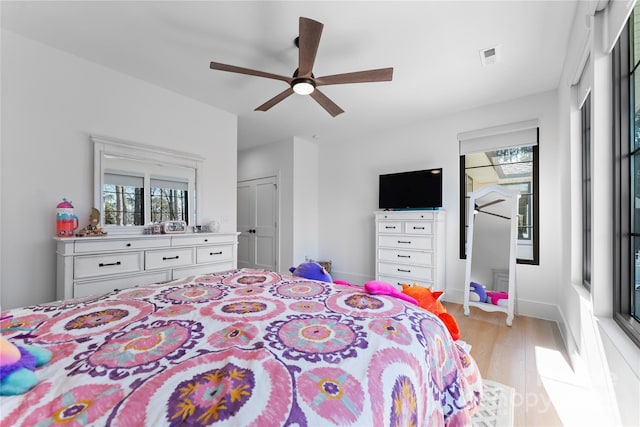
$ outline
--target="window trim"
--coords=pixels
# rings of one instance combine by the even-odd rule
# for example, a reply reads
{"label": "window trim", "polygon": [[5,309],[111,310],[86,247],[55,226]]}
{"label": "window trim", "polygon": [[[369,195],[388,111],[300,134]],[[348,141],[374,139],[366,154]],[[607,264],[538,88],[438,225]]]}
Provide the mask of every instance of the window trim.
{"label": "window trim", "polygon": [[629,154],[630,150],[631,114],[631,104],[630,63],[629,59],[631,46],[629,34],[633,26],[628,24],[634,20],[632,14],[614,47],[612,54],[612,108],[613,124],[612,129],[613,151],[613,240],[613,318],[616,323],[633,342],[636,346],[640,347],[640,323],[631,316],[631,297],[630,293],[631,263],[631,245],[630,233],[631,216],[630,199],[631,182]]}
{"label": "window trim", "polygon": [[[539,221],[539,161],[539,150],[540,130],[536,120],[536,143],[532,145],[534,158],[532,174],[533,190],[533,201],[532,205],[533,223],[533,234],[532,247],[533,257],[530,259],[517,258],[517,264],[539,265],[540,230]],[[466,259],[466,216],[467,218],[466,208],[468,197],[466,197],[466,157],[464,153],[459,156],[459,164],[460,178],[459,176],[460,212],[459,253],[460,259]],[[482,147],[478,150],[483,150],[487,147]],[[535,123],[532,121],[523,123]],[[522,145],[531,145],[529,144],[519,144]],[[469,151],[473,153],[478,151]]]}
{"label": "window trim", "polygon": [[590,293],[591,289],[591,270],[592,266],[591,262],[592,250],[591,244],[592,228],[592,198],[591,194],[592,184],[591,156],[592,150],[591,117],[591,94],[589,91],[580,108],[581,120],[581,132],[582,170],[581,169],[582,196],[582,284]]}

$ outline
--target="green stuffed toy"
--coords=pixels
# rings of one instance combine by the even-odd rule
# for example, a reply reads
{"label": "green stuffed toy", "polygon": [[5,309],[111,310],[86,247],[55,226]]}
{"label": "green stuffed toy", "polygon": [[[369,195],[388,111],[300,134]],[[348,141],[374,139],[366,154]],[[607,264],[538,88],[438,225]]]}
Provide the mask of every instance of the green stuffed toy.
{"label": "green stuffed toy", "polygon": [[37,375],[33,372],[35,368],[45,364],[51,360],[52,354],[48,349],[30,345],[23,345],[17,346],[4,337],[0,335],[0,395],[15,395],[24,393],[34,387],[38,382]]}

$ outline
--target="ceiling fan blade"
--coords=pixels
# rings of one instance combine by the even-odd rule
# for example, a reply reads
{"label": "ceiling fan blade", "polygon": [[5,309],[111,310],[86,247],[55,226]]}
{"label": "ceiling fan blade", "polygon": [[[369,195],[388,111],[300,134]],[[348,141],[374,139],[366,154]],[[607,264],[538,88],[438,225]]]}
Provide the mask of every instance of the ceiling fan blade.
{"label": "ceiling fan blade", "polygon": [[385,68],[381,69],[369,70],[364,71],[345,73],[315,78],[316,86],[327,85],[353,83],[378,82],[381,81],[391,81],[393,74],[393,68]]}
{"label": "ceiling fan blade", "polygon": [[210,62],[210,68],[216,70],[231,72],[249,75],[267,78],[284,81],[290,84],[293,78],[274,74],[251,69],[230,65],[214,62]]}
{"label": "ceiling fan blade", "polygon": [[290,87],[285,90],[279,94],[275,96],[266,102],[255,109],[254,111],[266,111],[268,110],[289,96],[294,93],[292,88]]}
{"label": "ceiling fan blade", "polygon": [[299,22],[299,35],[298,42],[299,54],[298,77],[311,77],[312,71],[316,56],[323,28],[323,24],[314,20],[308,18],[300,17]]}
{"label": "ceiling fan blade", "polygon": [[342,109],[325,95],[316,88],[310,95],[313,99],[317,101],[332,117],[334,117],[344,112]]}

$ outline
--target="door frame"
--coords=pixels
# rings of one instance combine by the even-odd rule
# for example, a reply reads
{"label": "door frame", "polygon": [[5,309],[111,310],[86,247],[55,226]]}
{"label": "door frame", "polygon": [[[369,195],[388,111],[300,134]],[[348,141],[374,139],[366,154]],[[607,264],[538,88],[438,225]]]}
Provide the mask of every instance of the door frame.
{"label": "door frame", "polygon": [[[236,188],[236,197],[237,195],[237,188],[240,183],[259,180],[261,179],[274,178],[276,187],[275,194],[275,216],[276,220],[275,241],[275,266],[274,271],[278,273],[281,263],[281,251],[280,247],[281,229],[280,206],[281,201],[280,190],[280,173],[276,171],[272,173],[267,173],[256,176],[246,177],[242,179],[237,179]],[[236,210],[238,206],[238,202],[236,198]]]}

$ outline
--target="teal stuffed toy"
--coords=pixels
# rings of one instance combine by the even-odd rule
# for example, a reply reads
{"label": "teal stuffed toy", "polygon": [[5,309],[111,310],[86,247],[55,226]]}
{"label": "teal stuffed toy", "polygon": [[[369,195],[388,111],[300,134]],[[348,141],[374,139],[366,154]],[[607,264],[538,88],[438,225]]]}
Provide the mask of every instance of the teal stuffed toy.
{"label": "teal stuffed toy", "polygon": [[24,393],[34,387],[38,382],[37,375],[33,372],[35,368],[45,364],[51,360],[52,354],[48,349],[30,345],[15,345],[4,337],[0,336],[0,395],[15,395]]}
{"label": "teal stuffed toy", "polygon": [[294,276],[300,277],[312,280],[316,280],[325,282],[332,283],[333,281],[330,275],[323,266],[315,262],[311,261],[302,263],[296,267],[291,267],[289,270],[292,274]]}

